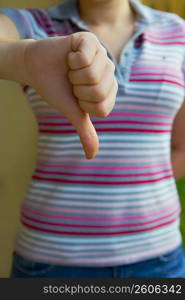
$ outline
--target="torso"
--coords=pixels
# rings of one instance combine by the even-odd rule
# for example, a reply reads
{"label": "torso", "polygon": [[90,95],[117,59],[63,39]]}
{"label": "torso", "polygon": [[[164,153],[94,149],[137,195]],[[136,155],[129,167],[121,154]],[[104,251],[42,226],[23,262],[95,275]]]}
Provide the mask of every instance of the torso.
{"label": "torso", "polygon": [[[93,161],[85,160],[80,141],[72,125],[62,114],[51,107],[31,88],[27,88],[27,95],[38,123],[39,132],[37,165],[30,181],[30,185],[24,200],[21,217],[22,226],[17,241],[16,252],[32,260],[62,265],[97,266],[112,266],[137,262],[161,255],[177,247],[181,241],[179,229],[179,201],[171,166],[171,160],[169,148],[172,122],[184,98],[184,74],[182,70],[182,62],[184,58],[184,23],[180,25],[179,18],[166,16],[167,20],[162,17],[164,26],[151,26],[150,36],[148,27],[145,28],[145,37],[142,41],[142,46],[134,48],[130,47],[131,58],[123,62],[128,69],[119,76],[120,84],[114,108],[110,115],[103,119],[91,118],[100,139],[100,146],[98,154]],[[53,21],[44,10],[32,9],[31,27],[35,21],[36,35],[30,37],[38,39],[45,37],[62,36],[77,30],[77,25],[70,27],[67,20],[62,27],[60,21]],[[98,37],[107,45],[118,60],[122,50],[132,35],[126,37],[124,30],[118,32],[112,36],[113,29],[109,28],[106,33],[98,32]],[[24,12],[27,21],[30,16]],[[168,34],[173,29],[175,34]]]}

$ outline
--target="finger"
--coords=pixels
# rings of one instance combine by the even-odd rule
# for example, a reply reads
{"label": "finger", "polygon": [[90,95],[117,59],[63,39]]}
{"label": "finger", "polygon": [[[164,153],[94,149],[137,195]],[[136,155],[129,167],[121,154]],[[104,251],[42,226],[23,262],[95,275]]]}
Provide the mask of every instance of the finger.
{"label": "finger", "polygon": [[102,79],[98,84],[94,85],[74,85],[73,88],[73,92],[76,97],[80,100],[82,100],[92,102],[100,102],[104,100],[107,96],[111,88],[114,77],[114,71],[115,67],[113,63],[109,60],[104,70],[104,72],[102,78]]}
{"label": "finger", "polygon": [[91,85],[97,84],[101,81],[107,62],[107,53],[104,47],[100,47],[97,53],[94,58],[94,59],[91,65],[86,67],[79,70],[70,70],[68,74],[71,84],[76,85]]}
{"label": "finger", "polygon": [[98,49],[99,44],[98,40],[94,34],[88,33],[81,33],[79,32],[72,35],[71,36],[71,47],[72,51],[68,54],[68,64],[70,69],[75,70],[83,68],[89,66],[92,62],[93,61]]}
{"label": "finger", "polygon": [[79,99],[79,104],[82,110],[87,112],[91,115],[99,118],[103,118],[109,115],[109,114],[112,110],[115,104],[116,96],[118,90],[118,86],[117,81],[114,77],[113,83],[110,90],[109,94],[106,99],[103,102],[99,103],[93,103],[80,100]]}

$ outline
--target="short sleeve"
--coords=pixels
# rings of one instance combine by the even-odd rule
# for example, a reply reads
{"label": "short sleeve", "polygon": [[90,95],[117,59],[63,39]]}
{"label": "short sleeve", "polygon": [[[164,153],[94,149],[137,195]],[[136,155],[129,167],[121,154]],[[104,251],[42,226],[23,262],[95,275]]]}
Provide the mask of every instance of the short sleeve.
{"label": "short sleeve", "polygon": [[180,43],[181,41],[182,61],[181,59],[182,63],[181,68],[183,74],[184,82],[184,87],[185,85],[185,20],[183,19],[181,19],[182,21],[181,31],[179,35],[180,37],[181,35],[181,38]]}
{"label": "short sleeve", "polygon": [[26,9],[21,9],[11,8],[9,9],[0,9],[0,13],[1,13],[9,17],[15,24],[20,35],[20,38],[23,39],[30,39],[28,38],[39,39],[46,38],[47,36],[46,32],[40,27],[39,26],[38,24],[31,13]]}
{"label": "short sleeve", "polygon": [[185,84],[185,53],[184,56],[182,68],[183,73],[184,77],[184,86]]}

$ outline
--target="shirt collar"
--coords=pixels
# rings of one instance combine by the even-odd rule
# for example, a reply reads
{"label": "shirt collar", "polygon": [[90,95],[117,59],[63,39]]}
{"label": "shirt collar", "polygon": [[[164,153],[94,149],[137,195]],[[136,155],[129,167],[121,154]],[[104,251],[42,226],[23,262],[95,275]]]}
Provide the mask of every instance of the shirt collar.
{"label": "shirt collar", "polygon": [[[51,18],[54,19],[62,21],[68,19],[72,21],[79,26],[86,28],[85,24],[81,18],[79,12],[78,7],[77,0],[64,0],[63,2],[49,8],[48,12]],[[155,23],[156,23],[156,15],[152,9],[144,5],[139,1],[141,0],[129,0],[133,8],[139,16],[138,21],[139,22],[144,25],[149,25]]]}

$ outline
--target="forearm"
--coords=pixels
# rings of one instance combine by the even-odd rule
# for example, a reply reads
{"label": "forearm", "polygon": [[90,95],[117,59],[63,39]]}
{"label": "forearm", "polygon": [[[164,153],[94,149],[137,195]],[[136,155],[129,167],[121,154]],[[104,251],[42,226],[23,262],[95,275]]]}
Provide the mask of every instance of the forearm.
{"label": "forearm", "polygon": [[185,151],[172,149],[171,155],[172,167],[175,179],[179,179],[184,176],[185,176]]}
{"label": "forearm", "polygon": [[0,79],[7,80],[15,81],[21,83],[26,83],[27,80],[26,75],[24,62],[25,52],[26,47],[29,43],[35,41],[30,39],[17,41],[12,40],[8,40],[0,39]]}

